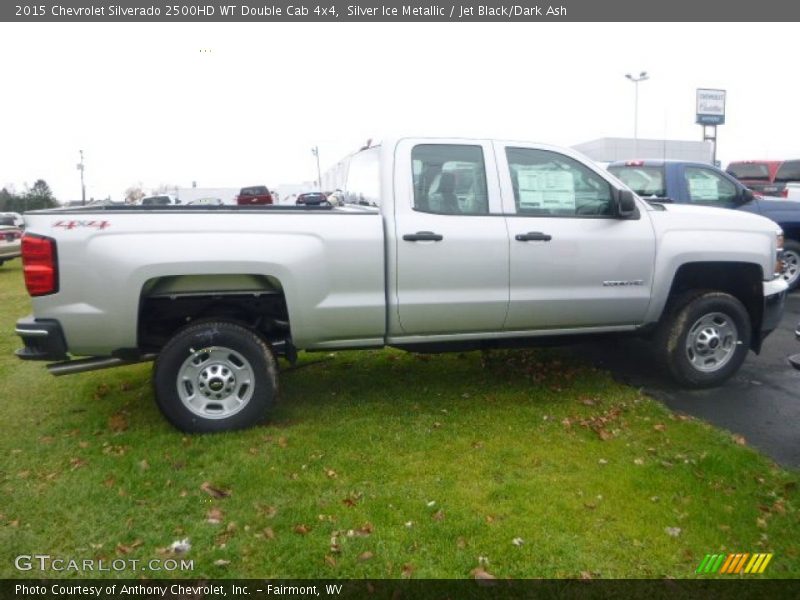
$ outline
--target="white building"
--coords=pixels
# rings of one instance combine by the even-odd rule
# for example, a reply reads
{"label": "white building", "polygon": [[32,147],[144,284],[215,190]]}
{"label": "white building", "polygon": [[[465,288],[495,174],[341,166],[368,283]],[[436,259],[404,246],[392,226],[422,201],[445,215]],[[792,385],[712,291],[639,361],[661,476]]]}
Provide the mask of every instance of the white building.
{"label": "white building", "polygon": [[619,160],[652,159],[670,159],[711,163],[713,154],[713,146],[710,142],[700,141],[670,140],[619,138],[601,138],[572,146],[573,148],[595,161],[601,163],[608,163]]}

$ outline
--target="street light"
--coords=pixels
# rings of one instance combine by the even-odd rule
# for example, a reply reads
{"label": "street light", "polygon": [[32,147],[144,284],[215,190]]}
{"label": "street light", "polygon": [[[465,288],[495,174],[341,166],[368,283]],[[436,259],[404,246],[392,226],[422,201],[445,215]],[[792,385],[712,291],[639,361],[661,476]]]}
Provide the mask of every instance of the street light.
{"label": "street light", "polygon": [[649,75],[646,71],[642,71],[638,76],[634,76],[629,73],[625,75],[627,79],[634,83],[635,87],[635,103],[634,126],[634,140],[638,140],[638,84],[649,79]]}
{"label": "street light", "polygon": [[312,154],[316,157],[317,168],[318,174],[318,183],[320,191],[322,191],[321,171],[320,168],[319,155],[318,146],[316,146],[311,149]]}

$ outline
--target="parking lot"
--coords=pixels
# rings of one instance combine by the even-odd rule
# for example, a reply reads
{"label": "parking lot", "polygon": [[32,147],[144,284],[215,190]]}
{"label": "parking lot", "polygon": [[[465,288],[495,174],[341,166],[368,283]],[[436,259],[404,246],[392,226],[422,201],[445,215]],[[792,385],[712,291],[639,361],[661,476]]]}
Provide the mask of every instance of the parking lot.
{"label": "parking lot", "polygon": [[787,363],[787,356],[800,352],[800,342],[795,341],[794,330],[800,318],[800,294],[789,295],[781,326],[765,340],[763,352],[757,356],[751,353],[740,371],[722,387],[704,390],[683,390],[657,371],[643,343],[638,340],[626,340],[619,344],[597,342],[579,346],[576,350],[597,365],[611,370],[617,379],[641,388],[673,410],[696,416],[744,437],[747,443],[759,449],[784,466],[800,468],[800,403],[797,398],[800,387],[800,374]]}

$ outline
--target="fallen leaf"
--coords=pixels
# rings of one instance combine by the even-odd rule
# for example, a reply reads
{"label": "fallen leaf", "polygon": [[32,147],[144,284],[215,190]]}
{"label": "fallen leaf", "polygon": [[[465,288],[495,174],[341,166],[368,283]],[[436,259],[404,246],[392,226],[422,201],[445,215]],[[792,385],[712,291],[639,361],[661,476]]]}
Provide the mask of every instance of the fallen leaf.
{"label": "fallen leaf", "polygon": [[414,572],[414,568],[412,564],[408,563],[407,563],[403,565],[401,572],[401,576],[404,578],[410,578]]}
{"label": "fallen leaf", "polygon": [[229,560],[222,559],[218,559],[213,562],[214,566],[226,566],[230,564]]}
{"label": "fallen leaf", "polygon": [[681,533],[682,529],[677,527],[666,527],[664,530],[669,536],[674,537],[678,537]]}
{"label": "fallen leaf", "polygon": [[127,430],[129,425],[127,418],[123,413],[115,413],[109,417],[108,422],[108,427],[113,431],[118,433]]}
{"label": "fallen leaf", "polygon": [[288,444],[288,441],[286,437],[280,437],[277,442],[280,447],[282,448],[286,448]]}
{"label": "fallen leaf", "polygon": [[75,457],[75,458],[70,459],[70,464],[73,470],[83,467],[88,464],[86,460],[79,458]]}
{"label": "fallen leaf", "polygon": [[581,571],[580,574],[580,578],[583,580],[588,580],[593,579],[593,578],[590,572],[586,571]]}
{"label": "fallen leaf", "polygon": [[442,521],[445,519],[445,515],[444,510],[440,509],[432,515],[432,519],[436,521]]}
{"label": "fallen leaf", "polygon": [[658,423],[653,426],[653,429],[660,432],[664,432],[666,430],[666,426],[665,425],[661,423]]}
{"label": "fallen leaf", "polygon": [[737,445],[744,446],[747,444],[746,439],[741,435],[737,434],[733,434],[732,439]]}
{"label": "fallen leaf", "polygon": [[763,529],[767,528],[767,522],[765,518],[760,517],[756,519],[756,523],[758,527]]}
{"label": "fallen leaf", "polygon": [[327,477],[333,479],[337,478],[338,475],[335,470],[331,469],[325,468],[325,473]]}
{"label": "fallen leaf", "polygon": [[327,565],[331,567],[335,567],[337,566],[337,562],[335,558],[329,555],[326,555],[324,560]]}
{"label": "fallen leaf", "polygon": [[372,552],[368,551],[364,552],[358,556],[358,560],[362,562],[369,560],[374,556]]}
{"label": "fallen leaf", "polygon": [[492,580],[496,579],[496,577],[482,568],[483,567],[477,567],[470,572],[474,579],[479,580]]}
{"label": "fallen leaf", "polygon": [[524,544],[524,540],[523,539],[519,537],[515,537],[512,541],[512,544],[515,546],[519,547],[523,545]]}
{"label": "fallen leaf", "polygon": [[139,462],[139,468],[142,470],[147,470],[151,467],[150,466],[147,460],[145,459]]}
{"label": "fallen leaf", "polygon": [[213,485],[206,481],[200,487],[200,489],[216,499],[222,499],[230,496],[231,492],[227,490],[213,486]]}
{"label": "fallen leaf", "polygon": [[299,524],[294,527],[293,531],[298,534],[302,535],[306,535],[307,534],[311,531],[310,527],[304,524]]}
{"label": "fallen leaf", "polygon": [[206,516],[206,521],[211,524],[218,524],[222,522],[223,518],[223,513],[221,509],[215,507],[209,510]]}
{"label": "fallen leaf", "polygon": [[268,527],[263,529],[263,534],[266,539],[270,539],[270,540],[275,538],[275,534],[272,528]]}
{"label": "fallen leaf", "polygon": [[639,465],[639,466],[644,465],[644,460],[641,458],[637,458],[633,460],[634,464]]}

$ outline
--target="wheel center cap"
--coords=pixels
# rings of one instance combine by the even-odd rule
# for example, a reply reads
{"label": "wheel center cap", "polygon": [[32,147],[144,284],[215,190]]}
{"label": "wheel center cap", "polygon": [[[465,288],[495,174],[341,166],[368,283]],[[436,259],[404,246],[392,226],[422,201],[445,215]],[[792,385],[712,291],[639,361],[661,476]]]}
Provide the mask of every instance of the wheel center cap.
{"label": "wheel center cap", "polygon": [[224,383],[221,379],[216,378],[209,380],[209,388],[214,392],[218,392],[224,387]]}

